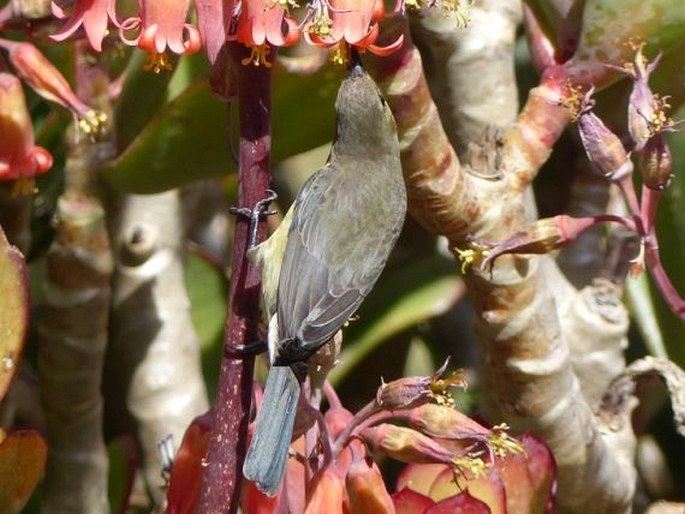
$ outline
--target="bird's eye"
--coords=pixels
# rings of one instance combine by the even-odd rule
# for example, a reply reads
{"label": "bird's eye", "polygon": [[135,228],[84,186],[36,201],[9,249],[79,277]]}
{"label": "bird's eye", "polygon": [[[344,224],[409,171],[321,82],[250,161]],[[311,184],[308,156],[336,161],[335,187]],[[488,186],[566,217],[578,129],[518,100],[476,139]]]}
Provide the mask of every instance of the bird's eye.
{"label": "bird's eye", "polygon": [[382,106],[384,106],[385,107],[387,102],[386,102],[385,98],[381,95],[379,95]]}

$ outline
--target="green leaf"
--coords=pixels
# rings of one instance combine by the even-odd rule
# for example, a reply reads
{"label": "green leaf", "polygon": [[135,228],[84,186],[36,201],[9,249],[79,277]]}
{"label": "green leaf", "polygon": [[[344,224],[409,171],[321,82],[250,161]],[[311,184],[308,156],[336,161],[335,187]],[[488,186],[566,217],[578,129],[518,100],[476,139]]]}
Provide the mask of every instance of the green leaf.
{"label": "green leaf", "polygon": [[[102,170],[105,179],[115,188],[127,192],[143,194],[159,192],[181,186],[197,180],[224,176],[237,170],[227,143],[229,136],[227,106],[212,96],[207,77],[201,77],[159,111],[117,159],[107,164]],[[277,67],[274,76],[272,158],[275,162],[320,145],[332,138],[334,131],[334,100],[339,82],[336,73],[327,67],[312,75],[292,75]],[[235,127],[232,131],[236,136],[238,132]]]}
{"label": "green leaf", "polygon": [[330,373],[329,380],[335,386],[344,380],[366,356],[381,344],[393,336],[422,322],[446,312],[463,293],[464,287],[462,280],[457,274],[454,264],[437,257],[431,257],[418,262],[413,262],[410,267],[403,267],[395,270],[378,286],[364,303],[360,312],[360,321],[353,324],[345,332],[345,345],[340,357],[340,362]]}
{"label": "green leaf", "polygon": [[[13,514],[21,512],[36,486],[44,471],[47,455],[47,444],[37,431],[31,430],[23,430],[8,434],[0,443],[0,505],[2,514]],[[4,433],[0,430],[0,438],[4,437]]]}
{"label": "green leaf", "polygon": [[112,513],[127,512],[128,502],[130,496],[138,465],[136,444],[135,440],[132,436],[127,434],[118,437],[110,442],[107,446],[109,468],[108,495],[110,505]]}
{"label": "green leaf", "polygon": [[28,328],[29,316],[29,292],[28,279],[24,257],[17,248],[9,244],[1,227],[0,228],[0,388],[0,400],[4,397],[18,366]]}
{"label": "green leaf", "polygon": [[632,60],[635,51],[630,43],[643,40],[647,42],[649,55],[658,50],[668,53],[685,39],[685,3],[680,0],[586,0],[581,37],[575,58],[583,66],[590,66],[595,68],[591,73],[603,76],[601,85],[597,79],[594,84],[598,88],[607,81],[616,77],[616,73],[605,68],[599,69],[603,64],[608,63],[621,66],[623,62]]}
{"label": "green leaf", "polygon": [[226,280],[220,269],[196,255],[190,254],[186,263],[186,279],[191,306],[191,317],[200,341],[204,374],[208,390],[214,393],[218,381],[219,363],[221,359],[223,347],[222,343],[226,314],[228,288]]}

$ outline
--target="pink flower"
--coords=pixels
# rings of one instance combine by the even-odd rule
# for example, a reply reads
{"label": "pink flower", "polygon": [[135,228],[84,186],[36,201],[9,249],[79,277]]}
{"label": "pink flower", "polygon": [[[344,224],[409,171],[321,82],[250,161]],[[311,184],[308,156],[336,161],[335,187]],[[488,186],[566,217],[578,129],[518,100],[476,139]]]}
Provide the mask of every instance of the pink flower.
{"label": "pink flower", "polygon": [[309,43],[317,46],[328,47],[341,43],[345,43],[354,46],[360,51],[370,50],[374,54],[383,56],[391,53],[401,47],[403,40],[402,36],[386,47],[375,46],[379,33],[378,21],[384,17],[382,0],[314,0],[310,5],[310,13],[305,24],[305,40]]}
{"label": "pink flower", "polygon": [[33,127],[26,103],[21,83],[17,77],[5,72],[0,72],[0,180],[17,180],[14,192],[19,193],[33,193],[33,177],[47,171],[52,165],[53,160],[51,154],[43,148],[35,145]]}
{"label": "pink flower", "polygon": [[118,26],[115,13],[115,0],[75,0],[73,10],[71,15],[67,14],[56,2],[52,2],[52,11],[54,16],[60,19],[69,18],[66,23],[59,32],[51,36],[53,40],[60,42],[68,38],[78,29],[83,25],[88,40],[93,48],[97,51],[101,51],[102,42],[107,33],[108,25],[109,21]]}
{"label": "pink flower", "polygon": [[[201,43],[199,32],[194,26],[186,22],[190,0],[139,0],[140,16],[126,19],[120,26],[120,34],[123,41],[127,44],[138,47],[151,53],[150,68],[157,73],[163,69],[169,69],[169,65],[165,55],[167,48],[174,53],[181,55],[192,54],[199,50]],[[124,31],[141,29],[138,36],[133,39],[126,38]]]}
{"label": "pink flower", "polygon": [[[275,0],[243,0],[238,8],[237,27],[235,34],[229,34],[228,39],[240,42],[252,48],[252,54],[250,58],[244,60],[243,65],[251,62],[256,65],[264,64],[266,66],[271,66],[268,61],[269,45],[280,47],[286,47],[295,43],[299,38],[299,29],[296,21],[288,16],[285,8],[280,4],[289,5],[286,3]],[[283,22],[287,28],[283,32]]]}
{"label": "pink flower", "polygon": [[67,81],[57,68],[33,45],[29,43],[0,39],[0,46],[8,50],[10,61],[20,78],[38,94],[49,101],[57,103],[70,110],[79,121],[79,128],[85,133],[90,135],[100,132],[104,127],[107,120],[105,115],[94,110],[78,98]]}

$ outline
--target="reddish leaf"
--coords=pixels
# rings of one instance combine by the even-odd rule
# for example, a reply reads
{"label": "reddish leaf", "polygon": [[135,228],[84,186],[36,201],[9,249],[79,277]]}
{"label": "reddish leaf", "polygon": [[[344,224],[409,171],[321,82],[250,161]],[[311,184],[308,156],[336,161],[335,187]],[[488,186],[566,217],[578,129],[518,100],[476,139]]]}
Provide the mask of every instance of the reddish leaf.
{"label": "reddish leaf", "polygon": [[19,513],[26,503],[41,477],[44,471],[47,455],[47,443],[36,431],[30,430],[17,431],[6,435],[0,429],[0,482],[0,505],[2,514],[12,514]]}
{"label": "reddish leaf", "polygon": [[316,478],[311,496],[303,514],[319,514],[323,513],[330,514],[343,514],[344,485],[344,481],[333,466],[329,466],[321,473]]}
{"label": "reddish leaf", "polygon": [[526,433],[518,438],[527,454],[527,467],[534,495],[532,505],[530,512],[535,513],[541,512],[547,514],[552,512],[554,508],[554,502],[556,490],[556,476],[557,472],[556,463],[551,452],[544,442],[532,434]]}
{"label": "reddish leaf", "polygon": [[389,514],[394,512],[393,503],[391,498],[387,491],[380,471],[373,461],[369,462],[365,459],[355,459],[350,466],[346,478],[346,487],[349,511],[356,514]]}
{"label": "reddish leaf", "polygon": [[397,480],[396,490],[400,491],[406,488],[424,495],[428,496],[432,485],[435,480],[444,470],[449,469],[445,464],[409,464],[404,467]]}
{"label": "reddish leaf", "polygon": [[437,503],[433,506],[426,510],[424,514],[490,514],[491,511],[486,504],[470,495],[467,491],[458,495],[450,497]]}
{"label": "reddish leaf", "polygon": [[0,228],[0,388],[0,400],[4,397],[18,366],[28,326],[29,314],[29,299],[28,278],[24,258],[19,250],[9,244],[1,227]]}
{"label": "reddish leaf", "polygon": [[212,418],[210,412],[195,418],[187,429],[173,463],[167,496],[168,504],[165,514],[195,514],[199,500],[202,470],[202,462],[206,455],[212,424]]}
{"label": "reddish leaf", "polygon": [[492,469],[486,477],[471,478],[467,480],[460,478],[458,486],[454,481],[454,475],[451,469],[447,469],[438,476],[431,488],[429,496],[434,499],[440,501],[455,495],[459,495],[463,491],[468,491],[470,495],[486,504],[492,514],[507,514],[506,499],[506,494],[504,486],[502,482]]}
{"label": "reddish leaf", "polygon": [[435,502],[426,496],[408,488],[404,488],[393,494],[392,498],[396,514],[423,514],[427,509],[435,504]]}

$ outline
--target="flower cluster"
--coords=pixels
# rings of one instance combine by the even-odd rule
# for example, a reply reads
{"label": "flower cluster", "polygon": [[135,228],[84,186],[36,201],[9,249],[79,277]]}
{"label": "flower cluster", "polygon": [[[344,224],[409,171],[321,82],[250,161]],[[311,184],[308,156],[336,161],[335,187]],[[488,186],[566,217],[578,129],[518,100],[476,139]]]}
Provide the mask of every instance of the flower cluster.
{"label": "flower cluster", "polygon": [[[104,39],[114,30],[123,42],[149,52],[149,67],[157,72],[170,68],[167,52],[178,54],[188,54],[198,51],[203,44],[212,60],[225,41],[236,41],[252,48],[252,57],[246,61],[257,65],[269,65],[268,57],[271,47],[287,47],[301,40],[313,46],[335,50],[337,59],[343,61],[350,46],[361,52],[368,51],[378,55],[386,55],[401,47],[403,40],[402,35],[387,45],[376,44],[380,33],[379,22],[386,17],[383,0],[311,0],[299,3],[295,0],[194,0],[198,21],[197,26],[190,23],[191,0],[139,0],[139,14],[122,20],[117,14],[116,0],[73,0],[71,9],[68,13],[60,0],[53,0],[53,15],[66,21],[60,31],[51,37],[59,42],[77,33],[80,28],[94,49],[100,52]],[[459,0],[437,1],[397,0],[395,13],[404,13],[405,9],[442,8],[446,14],[457,16],[460,25],[466,22]]]}
{"label": "flower cluster", "polygon": [[[241,504],[244,512],[284,512],[312,514],[323,512],[398,512],[423,514],[436,505],[477,509],[469,512],[506,512],[507,492],[518,505],[511,512],[530,512],[531,505],[552,506],[555,468],[551,454],[543,443],[528,434],[519,440],[509,436],[504,425],[488,428],[456,410],[446,401],[448,388],[466,385],[460,373],[443,376],[445,365],[432,376],[403,378],[381,385],[374,400],[355,414],[344,408],[331,387],[325,390],[331,408],[316,423],[306,415],[308,423],[295,423],[300,427],[292,444],[284,483],[274,498],[264,495],[248,480],[243,485]],[[193,512],[198,501],[201,470],[212,417],[206,415],[197,419],[188,430],[172,469],[168,493],[168,512]],[[395,493],[389,492],[379,469],[372,459],[371,449],[408,464],[400,477]],[[429,512],[460,512],[456,509]],[[303,408],[297,418],[302,418]]]}

